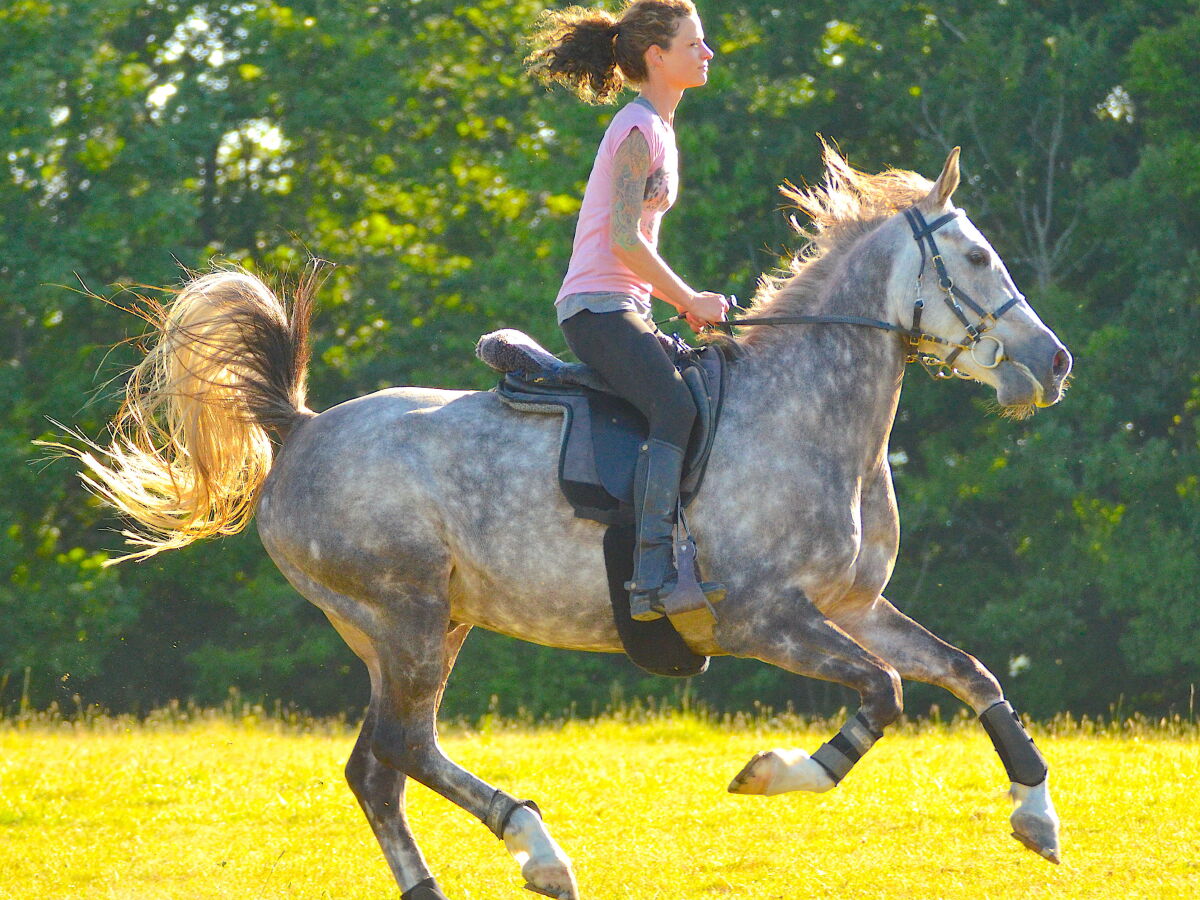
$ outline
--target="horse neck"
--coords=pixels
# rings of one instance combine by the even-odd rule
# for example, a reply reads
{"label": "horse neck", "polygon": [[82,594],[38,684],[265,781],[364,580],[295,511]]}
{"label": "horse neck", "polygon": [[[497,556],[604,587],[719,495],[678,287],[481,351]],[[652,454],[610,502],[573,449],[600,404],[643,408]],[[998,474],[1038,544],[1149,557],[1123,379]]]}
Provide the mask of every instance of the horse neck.
{"label": "horse neck", "polygon": [[[760,326],[770,330],[743,343],[744,354],[731,369],[727,407],[748,435],[757,434],[765,447],[782,441],[836,443],[848,454],[871,466],[886,452],[888,436],[895,418],[904,367],[904,349],[897,334],[856,324]],[[788,287],[782,288],[771,308],[755,309],[755,314],[851,315],[887,321],[892,258],[883,241],[864,240],[838,260],[830,260],[819,288],[810,292],[803,308],[788,308]],[[820,428],[825,434],[810,433]]]}

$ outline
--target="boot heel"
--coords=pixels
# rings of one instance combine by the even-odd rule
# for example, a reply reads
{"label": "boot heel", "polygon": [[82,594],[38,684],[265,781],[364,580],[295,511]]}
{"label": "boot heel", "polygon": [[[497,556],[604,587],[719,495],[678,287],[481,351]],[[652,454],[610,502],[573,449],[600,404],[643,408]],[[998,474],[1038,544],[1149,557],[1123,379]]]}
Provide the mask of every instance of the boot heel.
{"label": "boot heel", "polygon": [[630,612],[631,618],[637,621],[646,622],[658,620],[665,615],[660,599],[646,595],[639,594],[630,596]]}

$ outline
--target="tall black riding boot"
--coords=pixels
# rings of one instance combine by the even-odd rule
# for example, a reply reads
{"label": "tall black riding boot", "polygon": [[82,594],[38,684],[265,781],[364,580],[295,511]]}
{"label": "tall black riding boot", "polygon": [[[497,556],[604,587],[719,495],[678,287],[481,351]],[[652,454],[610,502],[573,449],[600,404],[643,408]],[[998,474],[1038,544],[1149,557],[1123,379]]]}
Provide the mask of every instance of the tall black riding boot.
{"label": "tall black riding boot", "polygon": [[652,439],[643,444],[636,463],[634,478],[634,508],[636,531],[633,578],[626,586],[631,591],[630,606],[632,618],[643,622],[662,617],[661,600],[673,587],[677,578],[673,560],[673,534],[684,455],[684,451],[678,447],[660,440]]}
{"label": "tall black riding boot", "polygon": [[[651,439],[644,444],[637,461],[634,478],[634,507],[637,532],[635,544],[633,579],[625,586],[631,592],[630,608],[632,619],[648,622],[663,616],[663,599],[676,590],[677,578],[673,551],[674,529],[679,499],[679,488],[684,458],[684,450],[667,442]],[[701,587],[707,593],[712,589],[714,600],[724,594],[723,586],[706,584]]]}

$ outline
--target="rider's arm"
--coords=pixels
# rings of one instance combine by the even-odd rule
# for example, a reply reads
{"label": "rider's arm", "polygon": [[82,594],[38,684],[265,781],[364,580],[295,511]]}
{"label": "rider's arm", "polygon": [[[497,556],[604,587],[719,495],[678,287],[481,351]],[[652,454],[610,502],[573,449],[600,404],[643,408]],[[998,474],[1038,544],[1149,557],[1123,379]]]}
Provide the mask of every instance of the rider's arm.
{"label": "rider's arm", "polygon": [[611,248],[618,260],[638,276],[650,283],[653,294],[675,307],[680,312],[704,322],[719,321],[724,318],[725,303],[720,295],[709,292],[697,293],[670,268],[647,239],[640,228],[645,196],[645,186],[650,173],[650,152],[646,137],[635,127],[615,151],[613,162],[613,189],[610,234]]}

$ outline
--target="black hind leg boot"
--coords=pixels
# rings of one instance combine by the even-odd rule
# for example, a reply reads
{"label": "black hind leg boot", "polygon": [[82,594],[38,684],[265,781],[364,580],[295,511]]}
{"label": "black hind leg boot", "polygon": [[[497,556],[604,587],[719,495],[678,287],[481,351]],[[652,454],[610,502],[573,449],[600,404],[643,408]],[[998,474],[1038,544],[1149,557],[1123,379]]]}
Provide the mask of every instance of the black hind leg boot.
{"label": "black hind leg boot", "polygon": [[[643,445],[636,464],[634,480],[634,508],[637,532],[635,546],[633,579],[625,585],[630,592],[630,609],[632,618],[641,621],[650,621],[664,616],[663,599],[676,590],[677,576],[673,555],[674,526],[679,500],[679,488],[685,452],[675,445],[652,438]],[[724,595],[722,586],[704,584],[704,592],[716,588]]]}

